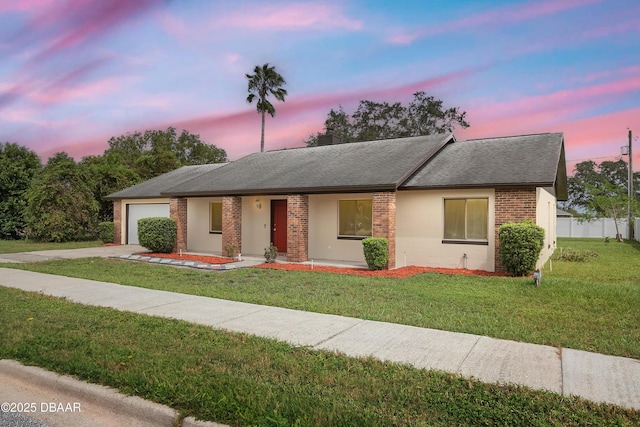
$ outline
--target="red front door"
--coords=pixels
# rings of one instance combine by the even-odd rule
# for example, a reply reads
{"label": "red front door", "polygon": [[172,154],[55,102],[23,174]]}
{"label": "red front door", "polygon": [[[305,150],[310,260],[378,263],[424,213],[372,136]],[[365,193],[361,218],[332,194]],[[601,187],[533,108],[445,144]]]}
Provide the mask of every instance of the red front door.
{"label": "red front door", "polygon": [[271,241],[277,248],[278,252],[287,252],[287,200],[271,200]]}

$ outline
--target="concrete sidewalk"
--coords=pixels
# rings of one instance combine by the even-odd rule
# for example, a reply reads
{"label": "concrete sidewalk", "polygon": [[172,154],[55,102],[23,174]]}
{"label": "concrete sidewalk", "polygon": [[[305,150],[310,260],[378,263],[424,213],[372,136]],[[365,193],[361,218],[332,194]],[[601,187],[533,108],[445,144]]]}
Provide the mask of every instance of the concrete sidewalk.
{"label": "concrete sidewalk", "polygon": [[577,395],[593,401],[612,403],[640,411],[640,361],[632,359],[490,338],[462,333],[458,333],[266,306],[119,285],[11,269],[0,269],[0,285],[66,298],[74,302],[178,319],[222,329],[268,337],[318,349],[339,351],[350,356],[371,356],[384,360],[409,364],[419,368],[440,370],[493,383],[514,383],[567,395]]}

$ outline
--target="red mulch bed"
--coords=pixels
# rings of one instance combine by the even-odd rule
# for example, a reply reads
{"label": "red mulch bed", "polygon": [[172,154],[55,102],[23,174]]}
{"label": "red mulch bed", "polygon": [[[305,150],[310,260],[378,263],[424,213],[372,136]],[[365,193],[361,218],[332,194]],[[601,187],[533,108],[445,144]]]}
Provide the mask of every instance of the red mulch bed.
{"label": "red mulch bed", "polygon": [[[314,266],[313,271],[343,274],[356,275],[367,277],[404,278],[429,272],[445,274],[476,276],[505,276],[504,274],[475,270],[452,269],[409,266],[391,270],[381,270],[373,271],[365,269],[355,268],[345,268],[321,266]],[[311,266],[304,264],[285,264],[277,263],[275,264],[262,264],[255,267],[258,268],[265,268],[286,270],[293,271],[312,271]]]}
{"label": "red mulch bed", "polygon": [[[294,271],[314,271],[341,274],[355,275],[369,277],[404,278],[416,275],[430,272],[435,273],[455,275],[478,276],[508,276],[503,273],[496,273],[478,270],[471,270],[409,266],[391,270],[381,270],[373,271],[362,268],[348,268],[321,266],[314,266],[312,270],[311,266],[307,264],[283,263],[266,263],[256,266],[256,268],[261,268]],[[153,253],[149,252],[137,254],[151,257],[166,258],[189,261],[194,261],[212,264],[222,264],[235,262],[234,259],[222,257],[187,254],[171,253]]]}
{"label": "red mulch bed", "polygon": [[195,261],[204,263],[215,264],[223,264],[235,262],[236,260],[224,257],[208,256],[195,255],[191,254],[167,253],[162,253],[142,252],[137,254],[138,255],[154,257],[161,258],[168,258],[178,260],[191,261]]}

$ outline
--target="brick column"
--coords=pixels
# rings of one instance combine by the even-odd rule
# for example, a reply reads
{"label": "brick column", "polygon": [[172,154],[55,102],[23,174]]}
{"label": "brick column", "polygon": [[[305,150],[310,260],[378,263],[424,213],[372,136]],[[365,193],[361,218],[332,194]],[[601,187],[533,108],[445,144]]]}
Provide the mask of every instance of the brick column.
{"label": "brick column", "polygon": [[114,200],[113,211],[114,235],[114,243],[119,245],[123,244],[122,233],[122,200]]}
{"label": "brick column", "polygon": [[170,218],[175,219],[177,228],[176,244],[174,248],[174,252],[187,251],[187,198],[170,198]]}
{"label": "brick column", "polygon": [[[224,196],[222,204],[222,250],[224,256],[233,257],[242,251],[241,245],[242,235],[242,198],[238,196]],[[237,253],[228,253],[227,248],[232,246],[236,247]]]}
{"label": "brick column", "polygon": [[304,262],[308,260],[308,226],[309,206],[308,195],[289,195],[287,199],[287,260],[293,262]]}
{"label": "brick column", "polygon": [[386,238],[388,241],[388,247],[389,255],[387,269],[395,269],[396,263],[395,255],[396,255],[396,192],[377,192],[373,194],[372,207],[373,214],[372,223],[373,228],[372,232],[372,236]]}
{"label": "brick column", "polygon": [[495,272],[506,272],[500,260],[500,256],[498,232],[501,225],[507,222],[517,222],[527,220],[536,221],[536,187],[503,187],[495,189],[495,250],[494,254],[495,268]]}

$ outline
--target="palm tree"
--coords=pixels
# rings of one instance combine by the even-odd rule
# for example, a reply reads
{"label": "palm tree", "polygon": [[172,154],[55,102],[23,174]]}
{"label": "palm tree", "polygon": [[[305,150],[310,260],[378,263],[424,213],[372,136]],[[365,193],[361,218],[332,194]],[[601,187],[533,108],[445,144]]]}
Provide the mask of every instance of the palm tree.
{"label": "palm tree", "polygon": [[286,84],[284,78],[275,70],[275,66],[271,66],[267,63],[261,67],[257,66],[253,69],[254,74],[245,74],[248,81],[248,90],[249,94],[246,102],[251,103],[257,98],[257,112],[262,114],[261,151],[264,152],[264,141],[265,113],[269,113],[273,117],[275,114],[275,109],[271,102],[267,99],[267,95],[272,95],[280,101],[284,101],[287,91],[282,86]]}

